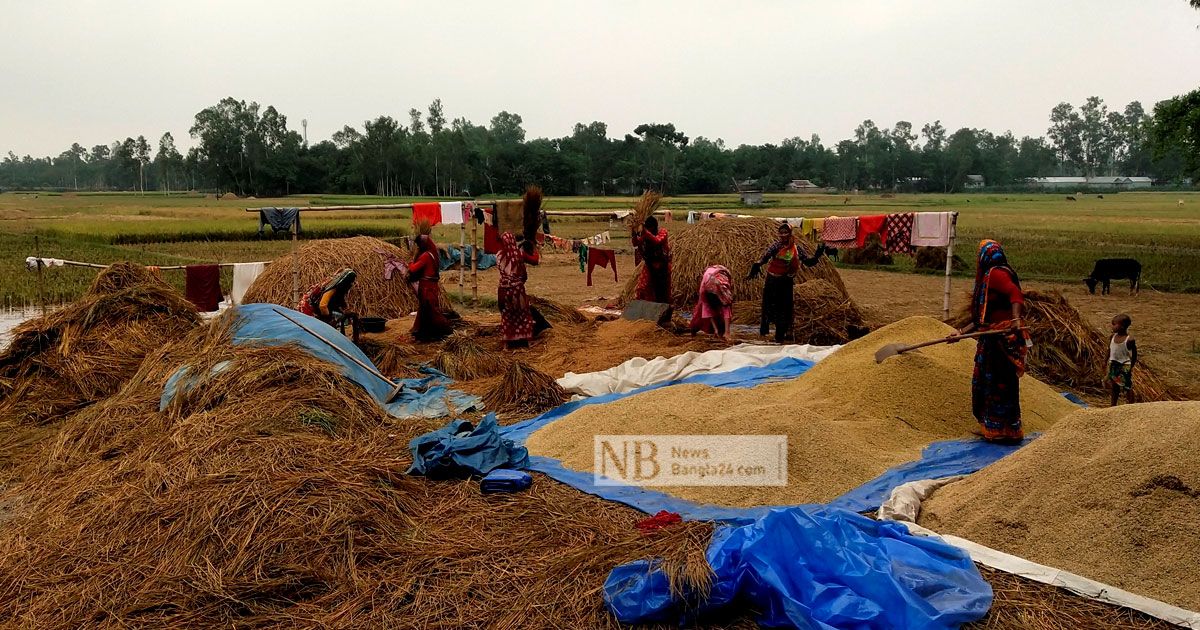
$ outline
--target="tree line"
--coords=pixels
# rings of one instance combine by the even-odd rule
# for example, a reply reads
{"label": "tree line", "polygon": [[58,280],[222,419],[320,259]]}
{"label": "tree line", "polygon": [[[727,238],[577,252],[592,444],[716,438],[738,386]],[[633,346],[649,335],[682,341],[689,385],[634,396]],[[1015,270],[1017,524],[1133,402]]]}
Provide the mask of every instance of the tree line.
{"label": "tree line", "polygon": [[643,123],[621,138],[612,138],[605,122],[577,123],[567,137],[527,139],[521,116],[502,110],[484,126],[462,118],[447,121],[440,99],[400,120],[386,115],[335,131],[331,138],[309,145],[276,108],[228,97],[196,114],[189,134],[196,145],[182,154],[170,132],[162,135],[155,146],[142,135],[88,148],[76,143],[56,157],[19,157],[10,151],[0,163],[0,189],[44,189],[138,191],[231,191],[241,195],[268,196],[297,193],[342,193],[399,196],[471,196],[513,193],[534,182],[552,195],[605,195],[655,189],[671,195],[732,192],[735,181],[754,180],[767,191],[783,190],[793,179],[807,179],[819,186],[841,189],[952,192],[962,190],[969,175],[982,175],[990,187],[1018,186],[1028,177],[1064,175],[1150,176],[1161,182],[1177,184],[1200,175],[1200,90],[1157,103],[1149,112],[1138,101],[1111,111],[1100,97],[1091,97],[1077,107],[1064,102],[1051,109],[1046,137],[1022,137],[969,127],[950,132],[938,120],[917,128],[905,120],[884,128],[867,119],[845,140],[828,146],[817,136],[788,138],[777,144],[727,146],[721,139],[690,138],[670,123]]}

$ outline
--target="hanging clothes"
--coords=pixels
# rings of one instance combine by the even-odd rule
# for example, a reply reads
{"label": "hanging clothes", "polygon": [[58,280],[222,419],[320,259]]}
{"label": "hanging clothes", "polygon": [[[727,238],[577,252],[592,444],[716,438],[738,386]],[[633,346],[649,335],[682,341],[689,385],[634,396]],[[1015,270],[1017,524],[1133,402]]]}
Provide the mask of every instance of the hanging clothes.
{"label": "hanging clothes", "polygon": [[573,250],[578,252],[579,265],[579,269],[581,273],[585,272],[588,259],[588,247],[579,241],[573,241]]}
{"label": "hanging clothes", "polygon": [[821,238],[829,247],[852,248],[857,244],[857,217],[830,217],[825,220]]}
{"label": "hanging clothes", "polygon": [[484,208],[483,212],[484,214],[484,239],[483,248],[485,253],[490,254],[496,254],[500,248],[500,233],[496,226],[496,217],[494,208]]}
{"label": "hanging clothes", "polygon": [[233,304],[241,304],[244,296],[249,287],[253,284],[256,279],[265,269],[266,263],[262,262],[251,262],[249,263],[239,263],[234,265],[233,274],[233,281],[230,299]]}
{"label": "hanging clothes", "polygon": [[885,252],[892,254],[912,254],[915,250],[911,243],[911,237],[914,219],[914,213],[897,213],[886,215],[884,228],[887,234],[887,240],[885,244]]}
{"label": "hanging clothes", "polygon": [[265,227],[269,225],[273,232],[290,232],[294,223],[297,233],[301,233],[300,224],[300,212],[298,208],[284,208],[272,207],[270,208],[262,208],[259,212],[259,222],[258,234],[263,234]]}
{"label": "hanging clothes", "polygon": [[888,236],[885,230],[886,215],[869,215],[857,217],[856,239],[857,243],[857,247],[861,248],[865,246],[870,234],[878,234],[880,238],[880,244],[885,247],[888,240]]}
{"label": "hanging clothes", "polygon": [[424,203],[414,203],[412,206],[414,226],[423,223],[433,227],[441,222],[441,208],[439,203],[435,202],[426,202]]}
{"label": "hanging clothes", "polygon": [[201,312],[213,312],[219,310],[219,304],[223,298],[220,285],[220,269],[218,265],[190,265],[185,268],[185,292],[187,299],[195,305]]}
{"label": "hanging clothes", "polygon": [[613,250],[605,249],[594,247],[586,247],[581,256],[581,260],[586,257],[587,265],[587,286],[592,286],[592,272],[595,267],[611,267],[614,275],[614,282],[618,282],[616,256]]}
{"label": "hanging clothes", "polygon": [[460,225],[465,224],[463,210],[463,202],[439,202],[439,215],[440,223],[445,224]]}
{"label": "hanging clothes", "polygon": [[910,242],[915,247],[947,247],[951,236],[951,212],[918,212],[915,216]]}

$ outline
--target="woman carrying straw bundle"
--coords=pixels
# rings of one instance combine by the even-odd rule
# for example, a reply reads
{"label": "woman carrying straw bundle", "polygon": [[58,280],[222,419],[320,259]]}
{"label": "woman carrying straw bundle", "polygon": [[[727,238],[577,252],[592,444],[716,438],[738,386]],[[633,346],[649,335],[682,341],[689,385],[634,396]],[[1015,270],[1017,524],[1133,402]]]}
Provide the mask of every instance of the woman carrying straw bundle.
{"label": "woman carrying straw bundle", "polygon": [[1001,334],[978,337],[972,382],[972,402],[973,414],[981,426],[983,436],[986,440],[1005,442],[1020,441],[1023,437],[1018,379],[1025,373],[1027,351],[1030,344],[1027,332],[1021,329],[1021,318],[1024,299],[1017,274],[1011,267],[1000,244],[992,240],[984,240],[980,243],[976,276],[971,305],[971,323],[959,330],[959,335],[981,330],[1005,331]]}
{"label": "woman carrying straw bundle", "polygon": [[540,315],[536,323],[526,292],[525,284],[528,277],[526,265],[537,265],[540,261],[540,257],[531,240],[524,240],[519,244],[516,236],[510,232],[505,232],[501,237],[501,245],[497,255],[497,266],[500,274],[497,298],[501,316],[501,333],[507,347],[512,348],[528,346],[530,338],[548,326]]}
{"label": "woman carrying straw bundle", "polygon": [[775,342],[782,343],[789,339],[794,316],[794,279],[801,263],[808,267],[815,266],[824,252],[824,244],[819,245],[814,257],[802,259],[790,225],[782,222],[777,229],[778,240],[769,247],[760,260],[752,264],[748,279],[754,279],[760,275],[762,266],[767,265],[767,275],[763,289],[760,326],[760,335],[765,336],[769,333],[771,323],[775,325]]}
{"label": "woman carrying straw bundle", "polygon": [[705,332],[719,336],[728,341],[732,340],[731,328],[733,295],[732,276],[729,270],[723,265],[712,265],[705,270],[698,289],[698,300],[693,312],[691,327],[693,332]]}
{"label": "woman carrying straw bundle", "polygon": [[413,337],[418,341],[438,341],[449,335],[452,331],[450,323],[439,307],[440,292],[439,285],[440,270],[437,246],[429,235],[422,234],[416,237],[417,255],[407,268],[408,279],[418,298],[418,307],[412,330]]}
{"label": "woman carrying straw bundle", "polygon": [[631,235],[631,240],[639,255],[643,264],[636,289],[635,298],[639,300],[669,304],[671,295],[670,280],[670,253],[667,230],[658,226],[657,219],[651,215],[644,220],[643,224],[635,227]]}

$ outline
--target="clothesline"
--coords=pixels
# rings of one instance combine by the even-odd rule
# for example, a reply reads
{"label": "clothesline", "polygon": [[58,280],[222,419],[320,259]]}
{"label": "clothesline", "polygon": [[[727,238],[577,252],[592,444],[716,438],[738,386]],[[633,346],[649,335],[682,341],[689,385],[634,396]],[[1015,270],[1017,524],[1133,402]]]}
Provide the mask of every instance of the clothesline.
{"label": "clothesline", "polygon": [[[25,260],[27,269],[36,270],[39,263],[44,268],[60,266],[74,266],[101,269],[107,269],[112,265],[83,262],[57,258],[28,256]],[[260,264],[267,265],[272,261],[258,261],[260,262],[236,263],[214,263],[220,267],[233,267],[248,264]],[[172,265],[168,266],[153,266],[160,270],[183,270],[194,265]]]}

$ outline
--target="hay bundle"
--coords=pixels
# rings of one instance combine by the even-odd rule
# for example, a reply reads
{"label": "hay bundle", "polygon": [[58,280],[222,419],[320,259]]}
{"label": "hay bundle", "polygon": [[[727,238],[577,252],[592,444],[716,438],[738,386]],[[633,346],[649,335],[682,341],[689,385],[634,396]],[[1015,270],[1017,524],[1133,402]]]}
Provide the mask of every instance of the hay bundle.
{"label": "hay bundle", "polygon": [[587,317],[577,309],[556,301],[531,295],[529,295],[528,299],[530,306],[537,309],[548,320],[553,322],[570,323],[578,324],[588,322]]}
{"label": "hay bundle", "polygon": [[[725,265],[733,275],[734,301],[761,300],[764,280],[762,276],[753,280],[746,279],[751,267],[777,238],[777,223],[769,218],[753,218],[708,220],[680,231],[671,239],[671,265],[672,305],[679,308],[686,308],[695,303],[700,279],[706,267],[717,264]],[[800,267],[797,276],[797,283],[823,278],[845,295],[845,286],[835,267],[824,256],[814,267]],[[641,266],[631,274],[622,292],[621,303],[626,304],[634,297]],[[804,256],[812,256],[814,247],[803,239],[797,239],[798,248]]]}
{"label": "hay bundle", "polygon": [[[926,269],[936,271],[944,271],[946,260],[946,249],[941,247],[917,247],[915,257],[915,268],[920,269]],[[961,271],[966,269],[966,264],[963,258],[955,253],[951,264],[954,271]]]}
{"label": "hay bundle", "polygon": [[[299,285],[301,294],[314,284],[323,282],[343,268],[351,268],[357,272],[357,279],[347,296],[347,309],[362,316],[374,316],[392,319],[403,317],[416,310],[417,304],[416,294],[397,272],[389,281],[384,279],[384,266],[389,256],[404,262],[411,261],[411,253],[379,239],[362,236],[349,238],[311,241],[301,246],[295,256],[299,264]],[[292,292],[292,267],[293,255],[289,253],[273,261],[247,290],[244,303],[271,303],[295,308]],[[442,295],[443,308],[448,307],[448,298],[443,288]]]}
{"label": "hay bundle", "polygon": [[441,350],[432,361],[432,366],[454,379],[463,380],[470,380],[495,374],[502,368],[505,361],[504,355],[485,348],[476,342],[473,335],[469,330],[452,333],[445,341]]}
{"label": "hay bundle", "polygon": [[14,329],[11,343],[0,356],[0,423],[11,426],[42,425],[60,419],[66,414],[110,396],[133,375],[146,355],[196,326],[200,319],[195,307],[156,274],[132,263],[117,263],[102,271],[80,299],[61,309],[23,323]]}
{"label": "hay bundle", "polygon": [[652,190],[646,190],[639,199],[631,214],[626,217],[626,225],[628,229],[632,230],[639,226],[643,225],[646,219],[655,213],[661,204],[662,198],[661,194]]}
{"label": "hay bundle", "polygon": [[[1038,378],[1049,383],[1092,394],[1103,395],[1109,391],[1107,377],[1109,337],[1089,325],[1081,313],[1058,291],[1044,292],[1028,290],[1024,292],[1025,304],[1022,314],[1025,324],[1029,327],[1033,342],[1028,358],[1029,371]],[[1133,377],[1135,399],[1140,402],[1175,400],[1179,398],[1162,379],[1143,361],[1139,359]],[[961,328],[970,321],[970,298],[951,323]]]}
{"label": "hay bundle", "polygon": [[410,364],[418,352],[410,345],[382,335],[372,335],[360,339],[357,345],[370,358],[372,362],[384,375],[395,378],[413,378],[418,376],[418,370]]}
{"label": "hay bundle", "polygon": [[879,234],[869,234],[864,247],[847,248],[841,256],[841,262],[853,265],[893,265],[893,257],[884,249]]}
{"label": "hay bundle", "polygon": [[238,195],[232,192],[227,192],[220,196],[220,200],[235,200],[239,199]]}
{"label": "hay bundle", "polygon": [[562,404],[566,399],[566,394],[554,378],[519,360],[509,361],[499,382],[482,397],[487,408],[502,413],[521,413],[536,414]]}
{"label": "hay bundle", "polygon": [[[795,343],[806,343],[816,345],[828,345],[843,344],[859,336],[865,328],[865,320],[859,307],[850,297],[840,292],[834,285],[823,279],[816,279],[796,285],[794,289],[794,314],[793,333]],[[758,326],[761,315],[761,300],[736,302],[734,306],[734,323]]]}
{"label": "hay bundle", "polygon": [[543,194],[541,188],[535,185],[531,185],[526,190],[523,197],[523,224],[522,237],[527,241],[534,241],[537,233],[541,227]]}

